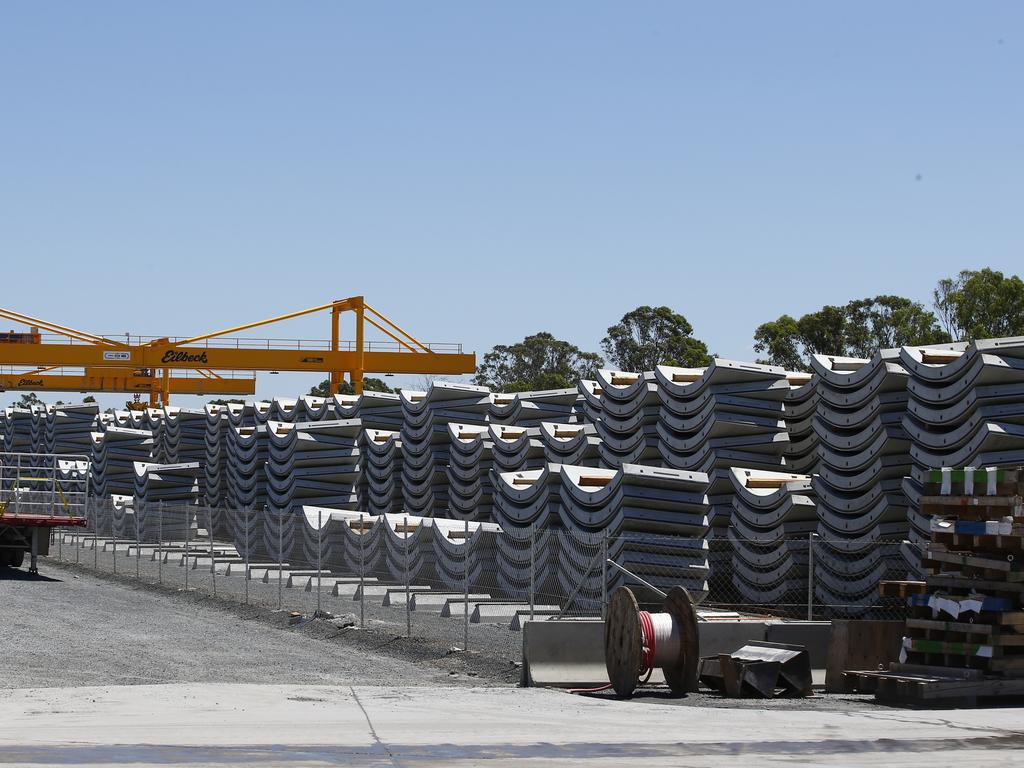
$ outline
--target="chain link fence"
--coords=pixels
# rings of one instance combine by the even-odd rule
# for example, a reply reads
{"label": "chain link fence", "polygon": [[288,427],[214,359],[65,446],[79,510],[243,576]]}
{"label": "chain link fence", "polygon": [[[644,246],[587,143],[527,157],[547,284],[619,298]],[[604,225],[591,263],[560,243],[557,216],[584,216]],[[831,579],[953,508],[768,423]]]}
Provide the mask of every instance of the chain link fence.
{"label": "chain link fence", "polygon": [[675,585],[684,586],[702,609],[789,619],[904,618],[903,601],[879,597],[878,582],[884,579],[917,579],[922,548],[905,541],[827,540],[814,534],[768,542],[730,537],[708,540],[646,534],[592,535],[550,527],[501,531],[494,524],[390,515],[380,516],[305,507],[302,512],[283,513],[261,508],[230,509],[117,497],[89,500],[89,528],[59,531],[49,557],[144,582],[288,614],[295,623],[319,616],[397,636],[416,638],[455,651],[468,650],[518,662],[523,624],[531,620],[597,619],[602,616],[611,592],[621,584],[636,588],[651,601]]}

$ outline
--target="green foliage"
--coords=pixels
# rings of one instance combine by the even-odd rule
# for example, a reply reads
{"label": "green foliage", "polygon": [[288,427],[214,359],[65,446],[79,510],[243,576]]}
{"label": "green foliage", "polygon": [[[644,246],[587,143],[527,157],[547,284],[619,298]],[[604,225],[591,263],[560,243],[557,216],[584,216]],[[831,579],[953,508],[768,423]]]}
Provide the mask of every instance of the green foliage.
{"label": "green foliage", "polygon": [[958,340],[971,341],[975,339],[1024,335],[1024,282],[1016,275],[1005,277],[1001,272],[986,268],[977,271],[963,270],[954,278],[941,279],[933,293],[934,305],[946,329],[952,337]]}
{"label": "green foliage", "polygon": [[19,400],[12,403],[12,407],[31,409],[33,406],[44,405],[43,401],[33,392],[26,392],[21,395]]}
{"label": "green foliage", "polygon": [[764,323],[756,329],[754,337],[755,341],[754,347],[756,351],[767,354],[767,358],[760,362],[782,366],[788,370],[802,370],[806,367],[803,355],[803,344],[797,320],[789,315],[782,315],[777,320]]}
{"label": "green foliage", "polygon": [[95,403],[97,402],[95,397],[91,395],[89,395],[82,399],[83,404],[84,403]]}
{"label": "green foliage", "polygon": [[214,399],[210,400],[208,404],[213,405],[225,405],[233,403],[236,404],[244,404],[245,401],[242,399],[231,398],[233,399]]}
{"label": "green foliage", "polygon": [[[399,391],[390,387],[381,378],[368,377],[364,377],[363,386],[364,391],[385,392],[389,393]],[[309,394],[313,396],[326,397],[330,397],[336,393],[331,393],[330,380],[326,379],[310,389]],[[353,385],[348,380],[344,380],[339,383],[337,394],[353,395],[355,392]]]}
{"label": "green foliage", "polygon": [[539,332],[513,345],[498,345],[485,355],[478,367],[473,383],[504,392],[513,392],[574,387],[579,379],[593,378],[605,361],[595,353],[584,352],[571,343],[557,339],[551,333]]}
{"label": "green foliage", "polygon": [[935,315],[920,304],[904,297],[883,295],[848,302],[845,306],[826,306],[816,312],[805,314],[798,321],[789,315],[782,315],[777,320],[764,323],[754,331],[754,350],[767,356],[767,362],[792,370],[808,370],[811,355],[816,353],[865,358],[870,357],[876,350],[907,345],[937,344],[949,341],[949,335],[942,330]]}
{"label": "green foliage", "polygon": [[646,305],[638,307],[624,315],[620,321],[607,329],[607,336],[600,342],[605,355],[623,371],[649,371],[659,364],[684,367],[701,367],[709,364],[712,358],[704,342],[692,336],[693,328],[686,318],[666,306],[652,307]]}

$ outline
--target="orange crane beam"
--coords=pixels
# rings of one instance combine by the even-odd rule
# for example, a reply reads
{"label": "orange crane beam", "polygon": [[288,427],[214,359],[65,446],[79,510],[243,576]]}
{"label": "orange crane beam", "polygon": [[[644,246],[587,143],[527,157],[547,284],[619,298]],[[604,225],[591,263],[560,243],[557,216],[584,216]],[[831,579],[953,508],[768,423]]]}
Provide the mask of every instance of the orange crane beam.
{"label": "orange crane beam", "polygon": [[[190,382],[210,382],[200,394],[212,391],[227,393],[239,380],[226,379],[222,384],[216,371],[282,371],[327,373],[334,388],[347,372],[357,393],[361,393],[365,373],[455,375],[475,372],[476,355],[462,352],[461,345],[449,345],[440,350],[425,344],[365,302],[361,295],[250,323],[173,341],[168,337],[132,344],[80,331],[9,310],[0,309],[0,317],[31,325],[34,333],[13,335],[7,344],[0,338],[0,366],[27,366],[37,369],[29,379],[40,380],[42,369],[67,366],[88,369],[85,377],[64,379],[69,391],[150,391],[151,401],[167,403],[172,392],[184,392],[169,373],[176,370],[197,370],[203,379],[191,379],[187,387],[200,387]],[[263,339],[259,343],[221,338],[243,331],[326,310],[331,312],[331,342],[296,341],[286,345]],[[355,315],[355,348],[340,349],[340,314],[350,311]],[[148,370],[149,389],[140,388],[137,377],[96,373],[104,368]],[[390,339],[388,350],[375,349],[365,339],[366,322]],[[34,329],[42,329],[65,339],[50,343]],[[103,382],[121,379],[119,386],[130,388],[108,390]],[[51,376],[54,390],[62,383],[59,378]],[[98,386],[78,386],[92,382]]]}
{"label": "orange crane beam", "polygon": [[[87,374],[0,374],[0,391],[30,391],[132,393],[149,394],[162,392],[163,381],[150,376],[128,375],[117,373],[115,369],[95,369]],[[168,394],[216,396],[250,396],[255,394],[255,378],[216,378],[175,376],[168,378]]]}

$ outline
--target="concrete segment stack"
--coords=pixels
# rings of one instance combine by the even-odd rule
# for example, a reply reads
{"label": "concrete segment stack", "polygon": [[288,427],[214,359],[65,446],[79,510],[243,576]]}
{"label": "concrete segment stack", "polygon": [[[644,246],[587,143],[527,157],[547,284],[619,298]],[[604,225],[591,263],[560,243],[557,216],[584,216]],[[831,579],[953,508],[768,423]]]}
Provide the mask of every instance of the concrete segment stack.
{"label": "concrete segment stack", "polygon": [[96,496],[103,497],[115,494],[130,496],[134,494],[135,486],[134,462],[152,462],[155,443],[152,433],[144,429],[133,429],[116,426],[109,426],[102,431],[91,433],[91,443],[90,460],[93,474],[91,488]]}
{"label": "concrete segment stack", "polygon": [[488,415],[490,423],[514,425],[523,427],[538,426],[541,422],[574,423],[584,417],[582,396],[578,388],[523,392],[510,394],[498,393],[491,394],[491,403]]}
{"label": "concrete segment stack", "polygon": [[162,420],[163,428],[161,434],[163,456],[168,463],[201,462],[205,460],[206,450],[205,440],[206,426],[206,414],[205,410],[179,408],[175,406],[165,406]]}
{"label": "concrete segment stack", "polygon": [[472,520],[489,520],[491,516],[493,490],[490,477],[490,470],[493,464],[493,444],[490,440],[490,426],[481,424],[464,424],[452,422],[448,424],[450,444],[449,453],[449,464],[446,470],[449,487],[449,516],[459,519]]}
{"label": "concrete segment stack", "polygon": [[379,429],[364,429],[360,435],[359,448],[362,460],[358,492],[359,509],[374,515],[400,512],[403,504],[401,476],[402,466],[402,444],[399,432]]}
{"label": "concrete segment stack", "polygon": [[812,474],[817,471],[819,460],[818,451],[819,439],[812,425],[818,404],[817,378],[811,374],[788,373],[788,379],[791,386],[784,400],[784,417],[789,443],[784,452],[785,463],[787,471],[802,474]]}
{"label": "concrete segment stack", "polygon": [[4,452],[31,452],[33,448],[31,431],[32,427],[33,409],[17,407],[9,407],[4,409],[4,429],[3,433],[4,443]]}
{"label": "concrete segment stack", "polygon": [[197,505],[202,493],[201,485],[204,474],[198,462],[163,464],[136,461],[133,466],[134,474],[133,507],[139,528],[139,540],[150,542],[156,541],[162,537],[163,541],[181,541],[187,537],[194,540],[198,529]]}
{"label": "concrete segment stack", "polygon": [[539,438],[544,451],[544,459],[546,463],[557,463],[593,467],[601,466],[600,450],[601,440],[598,436],[596,427],[592,424],[569,424],[542,422],[539,426]]}
{"label": "concrete segment stack", "polygon": [[449,503],[446,467],[449,463],[450,447],[448,423],[485,424],[490,401],[488,389],[479,386],[449,382],[434,382],[427,392],[403,391],[401,395],[403,418],[401,433],[403,455],[402,476],[404,511],[417,516],[448,516]]}
{"label": "concrete segment stack", "polygon": [[212,507],[220,507],[225,503],[227,492],[227,479],[226,468],[227,464],[226,437],[229,426],[229,406],[209,404],[204,409],[205,416],[203,465],[204,473],[204,503]]}
{"label": "concrete segment stack", "polygon": [[492,465],[500,471],[512,471],[540,468],[546,464],[544,445],[540,438],[540,428],[490,424],[488,428],[489,440],[492,446]]}
{"label": "concrete segment stack", "polygon": [[648,582],[666,591],[676,585],[684,586],[696,600],[707,594],[708,561],[707,536],[708,480],[707,474],[631,464],[625,464],[615,470],[568,465],[562,466],[560,474],[561,484],[557,508],[564,535],[560,546],[559,577],[566,595],[579,588],[578,601],[593,608],[601,605],[603,587],[610,589],[631,582],[619,571],[608,572],[603,563],[605,555]]}
{"label": "concrete segment stack", "polygon": [[53,407],[47,414],[43,451],[52,454],[88,454],[91,446],[91,433],[98,430],[99,408],[97,404],[87,403],[76,405],[62,405]]}
{"label": "concrete segment stack", "polygon": [[268,513],[263,531],[265,549],[272,558],[288,560],[295,542],[296,522],[293,507],[303,505],[355,510],[357,505],[356,484],[359,472],[360,454],[357,443],[362,427],[359,419],[294,423],[269,421],[261,428],[268,440],[268,454],[265,466]]}
{"label": "concrete segment stack", "polygon": [[819,401],[813,427],[821,442],[819,473],[812,482],[818,503],[820,545],[816,550],[815,587],[818,599],[825,604],[854,608],[873,604],[877,598],[877,582],[884,578],[899,578],[905,575],[906,563],[901,556],[899,542],[907,533],[907,500],[902,491],[902,477],[910,471],[910,440],[901,423],[907,406],[907,372],[899,361],[899,350],[881,350],[869,360],[815,355],[811,363],[818,378]]}
{"label": "concrete segment stack", "polygon": [[537,594],[558,593],[559,543],[559,509],[561,489],[561,471],[564,465],[548,464],[538,469],[504,473],[492,466],[491,477],[494,490],[493,518],[500,526],[502,534],[498,539],[496,563],[498,587],[508,596],[521,599],[530,593],[531,581]]}
{"label": "concrete segment stack", "polygon": [[817,531],[818,521],[811,476],[801,474],[732,468],[730,474],[734,489],[733,499],[734,515],[729,531],[729,539],[732,556],[732,586],[736,589],[737,602],[755,605],[805,603],[807,593],[810,538]]}

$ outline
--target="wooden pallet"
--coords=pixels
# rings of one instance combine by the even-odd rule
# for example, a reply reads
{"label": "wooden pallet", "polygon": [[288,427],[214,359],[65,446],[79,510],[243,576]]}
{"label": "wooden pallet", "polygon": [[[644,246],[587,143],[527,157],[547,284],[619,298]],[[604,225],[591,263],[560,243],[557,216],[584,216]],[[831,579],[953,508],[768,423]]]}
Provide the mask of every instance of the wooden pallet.
{"label": "wooden pallet", "polygon": [[920,512],[925,515],[939,517],[953,516],[961,519],[974,521],[998,519],[1009,516],[1020,516],[1024,507],[1024,496],[1014,494],[1005,496],[949,496],[936,495],[922,496],[919,501]]}
{"label": "wooden pallet", "polygon": [[879,593],[881,597],[906,598],[912,595],[923,594],[927,593],[927,586],[924,581],[888,580],[879,582]]}
{"label": "wooden pallet", "polygon": [[[970,581],[975,579],[988,582],[1003,581],[1009,583],[1024,582],[1024,559],[1019,560],[987,553],[976,554],[972,552],[950,551],[943,545],[933,544],[926,549],[922,558],[922,567],[929,568],[934,576],[958,576]],[[957,573],[948,573],[951,567],[956,567]]]}
{"label": "wooden pallet", "polygon": [[988,676],[977,670],[955,670],[911,664],[893,664],[889,671],[848,671],[843,674],[850,691],[873,694],[878,701],[905,706],[976,706],[981,701],[1024,696],[1024,679],[1012,679]]}
{"label": "wooden pallet", "polygon": [[[1024,695],[1024,469],[997,469],[993,493],[988,495],[990,474],[981,469],[974,472],[971,487],[964,482],[970,478],[963,469],[944,474],[950,485],[942,494],[943,472],[930,472],[920,503],[921,513],[943,519],[935,524],[921,562],[927,573],[923,582],[886,582],[880,588],[881,595],[905,598],[909,608],[899,663],[890,665],[889,671],[855,671],[846,673],[846,680],[857,691],[872,693],[880,700],[909,705],[935,703],[975,703],[980,699]],[[1001,533],[984,533],[985,529],[1005,531]]]}

